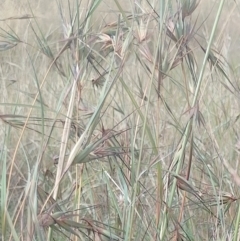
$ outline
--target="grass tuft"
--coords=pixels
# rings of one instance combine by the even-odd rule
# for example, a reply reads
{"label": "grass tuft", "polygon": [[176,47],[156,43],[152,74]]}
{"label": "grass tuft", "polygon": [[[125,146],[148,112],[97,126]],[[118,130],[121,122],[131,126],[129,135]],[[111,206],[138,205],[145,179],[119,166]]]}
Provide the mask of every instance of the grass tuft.
{"label": "grass tuft", "polygon": [[240,221],[239,196],[240,175],[238,171],[239,147],[239,80],[237,43],[238,35],[237,21],[239,13],[238,3],[234,1],[227,3],[223,0],[215,3],[193,0],[173,1],[95,1],[60,1],[49,3],[47,11],[45,1],[22,3],[18,6],[2,4],[5,14],[0,18],[1,84],[0,119],[1,147],[0,152],[1,168],[0,227],[1,240],[150,240],[239,240],[238,226]]}

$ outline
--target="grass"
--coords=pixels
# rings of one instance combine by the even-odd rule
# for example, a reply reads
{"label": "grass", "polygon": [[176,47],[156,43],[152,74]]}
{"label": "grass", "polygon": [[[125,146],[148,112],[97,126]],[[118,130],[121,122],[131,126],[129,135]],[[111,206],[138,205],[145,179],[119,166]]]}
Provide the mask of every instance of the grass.
{"label": "grass", "polygon": [[238,172],[239,138],[239,81],[236,20],[239,14],[238,2],[215,1],[211,7],[204,1],[137,1],[126,4],[120,1],[69,1],[53,1],[46,12],[46,4],[43,0],[35,3],[24,2],[15,12],[6,11],[0,22],[1,78],[2,93],[0,102],[1,134],[1,222],[1,240],[195,240],[238,240],[239,212],[239,192],[240,178]]}

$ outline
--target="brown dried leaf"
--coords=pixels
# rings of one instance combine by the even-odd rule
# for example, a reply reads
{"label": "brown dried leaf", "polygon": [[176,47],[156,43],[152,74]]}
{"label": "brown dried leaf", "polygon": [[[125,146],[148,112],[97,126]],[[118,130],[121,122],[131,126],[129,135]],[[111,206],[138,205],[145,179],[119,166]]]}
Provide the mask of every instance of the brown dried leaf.
{"label": "brown dried leaf", "polygon": [[39,214],[38,217],[38,221],[40,226],[43,227],[48,227],[56,223],[53,217],[48,213],[41,213],[43,214]]}

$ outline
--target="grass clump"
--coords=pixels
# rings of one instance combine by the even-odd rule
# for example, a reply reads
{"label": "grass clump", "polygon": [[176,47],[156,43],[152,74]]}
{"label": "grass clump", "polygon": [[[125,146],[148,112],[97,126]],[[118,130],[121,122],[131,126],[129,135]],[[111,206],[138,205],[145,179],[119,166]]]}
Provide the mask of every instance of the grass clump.
{"label": "grass clump", "polygon": [[1,67],[1,153],[1,240],[231,240],[238,240],[239,213],[238,206],[238,188],[240,180],[237,170],[239,149],[238,130],[238,68],[234,63],[237,53],[230,56],[229,36],[237,36],[226,25],[238,11],[238,4],[233,1],[230,12],[226,12],[227,4],[221,0],[206,12],[204,3],[199,1],[145,1],[132,3],[116,1],[83,1],[54,1],[46,12],[44,1],[23,4],[17,15],[11,14],[1,19],[0,33]]}

